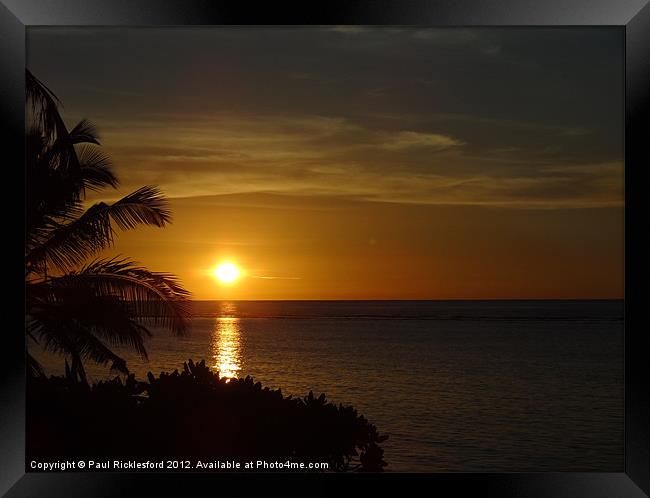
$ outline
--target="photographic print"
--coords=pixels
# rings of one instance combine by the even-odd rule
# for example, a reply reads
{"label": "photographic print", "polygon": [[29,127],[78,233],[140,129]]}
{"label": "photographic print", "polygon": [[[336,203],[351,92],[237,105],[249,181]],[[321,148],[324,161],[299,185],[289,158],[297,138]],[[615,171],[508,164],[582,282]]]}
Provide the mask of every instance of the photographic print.
{"label": "photographic print", "polygon": [[624,459],[624,170],[623,165],[624,31],[609,27],[454,28],[387,26],[204,27],[28,27],[26,85],[26,229],[25,260],[27,361],[26,470],[245,472],[623,472]]}

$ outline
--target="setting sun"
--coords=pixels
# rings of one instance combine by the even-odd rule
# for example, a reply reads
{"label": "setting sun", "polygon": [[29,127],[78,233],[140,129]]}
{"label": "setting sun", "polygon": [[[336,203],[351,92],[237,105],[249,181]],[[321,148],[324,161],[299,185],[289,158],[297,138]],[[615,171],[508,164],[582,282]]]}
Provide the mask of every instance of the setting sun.
{"label": "setting sun", "polygon": [[220,282],[225,283],[232,283],[239,277],[240,271],[234,264],[230,263],[221,263],[214,271],[214,275]]}

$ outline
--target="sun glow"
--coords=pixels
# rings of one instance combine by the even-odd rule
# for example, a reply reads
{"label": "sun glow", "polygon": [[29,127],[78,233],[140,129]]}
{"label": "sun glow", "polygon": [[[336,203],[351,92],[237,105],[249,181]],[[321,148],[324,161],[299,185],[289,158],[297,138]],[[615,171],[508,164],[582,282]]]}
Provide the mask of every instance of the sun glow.
{"label": "sun glow", "polygon": [[221,263],[214,271],[214,276],[221,282],[227,284],[234,283],[232,282],[236,281],[240,274],[239,268],[235,265],[231,263]]}

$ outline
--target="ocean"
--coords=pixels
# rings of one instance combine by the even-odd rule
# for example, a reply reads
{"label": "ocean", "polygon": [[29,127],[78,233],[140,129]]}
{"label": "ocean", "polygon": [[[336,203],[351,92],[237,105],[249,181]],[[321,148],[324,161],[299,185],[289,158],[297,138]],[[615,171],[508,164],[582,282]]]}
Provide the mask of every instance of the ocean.
{"label": "ocean", "polygon": [[[149,362],[144,362],[128,351],[122,351],[131,370],[143,379],[147,372],[182,370],[182,361],[203,359],[223,376],[251,376],[262,384],[296,396],[324,393],[334,403],[351,404],[390,438],[383,444],[388,471],[413,472],[623,471],[624,439],[624,356],[623,301],[497,301],[194,301],[191,329],[185,337],[175,337],[159,329],[147,343]],[[34,352],[48,373],[61,373],[63,359]],[[106,369],[88,366],[89,377],[96,380],[113,376]]]}

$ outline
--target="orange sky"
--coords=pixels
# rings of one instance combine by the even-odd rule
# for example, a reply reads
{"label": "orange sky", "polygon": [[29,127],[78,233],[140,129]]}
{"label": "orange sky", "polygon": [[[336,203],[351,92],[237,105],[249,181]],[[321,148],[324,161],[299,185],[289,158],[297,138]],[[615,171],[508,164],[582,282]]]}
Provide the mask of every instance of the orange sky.
{"label": "orange sky", "polygon": [[[35,28],[27,29],[28,67],[63,100],[63,116],[70,127],[85,116],[95,123],[121,182],[120,190],[95,193],[88,200],[115,200],[143,185],[159,185],[170,198],[175,221],[166,229],[146,228],[118,235],[116,247],[107,253],[131,257],[153,270],[176,273],[196,299],[470,299],[511,298],[620,298],[623,294],[623,31],[609,28],[472,29],[327,27],[299,28]],[[242,268],[242,277],[232,286],[219,285],[209,271],[226,259]]]}
{"label": "orange sky", "polygon": [[[197,299],[444,299],[537,298],[617,298],[623,295],[623,251],[622,210],[617,208],[554,210],[526,210],[491,207],[412,205],[262,194],[173,199],[174,224],[165,229],[142,229],[120,235],[114,254],[132,255],[153,269],[169,269],[177,273]],[[233,286],[218,283],[209,270],[221,261],[233,261],[244,273]]]}

